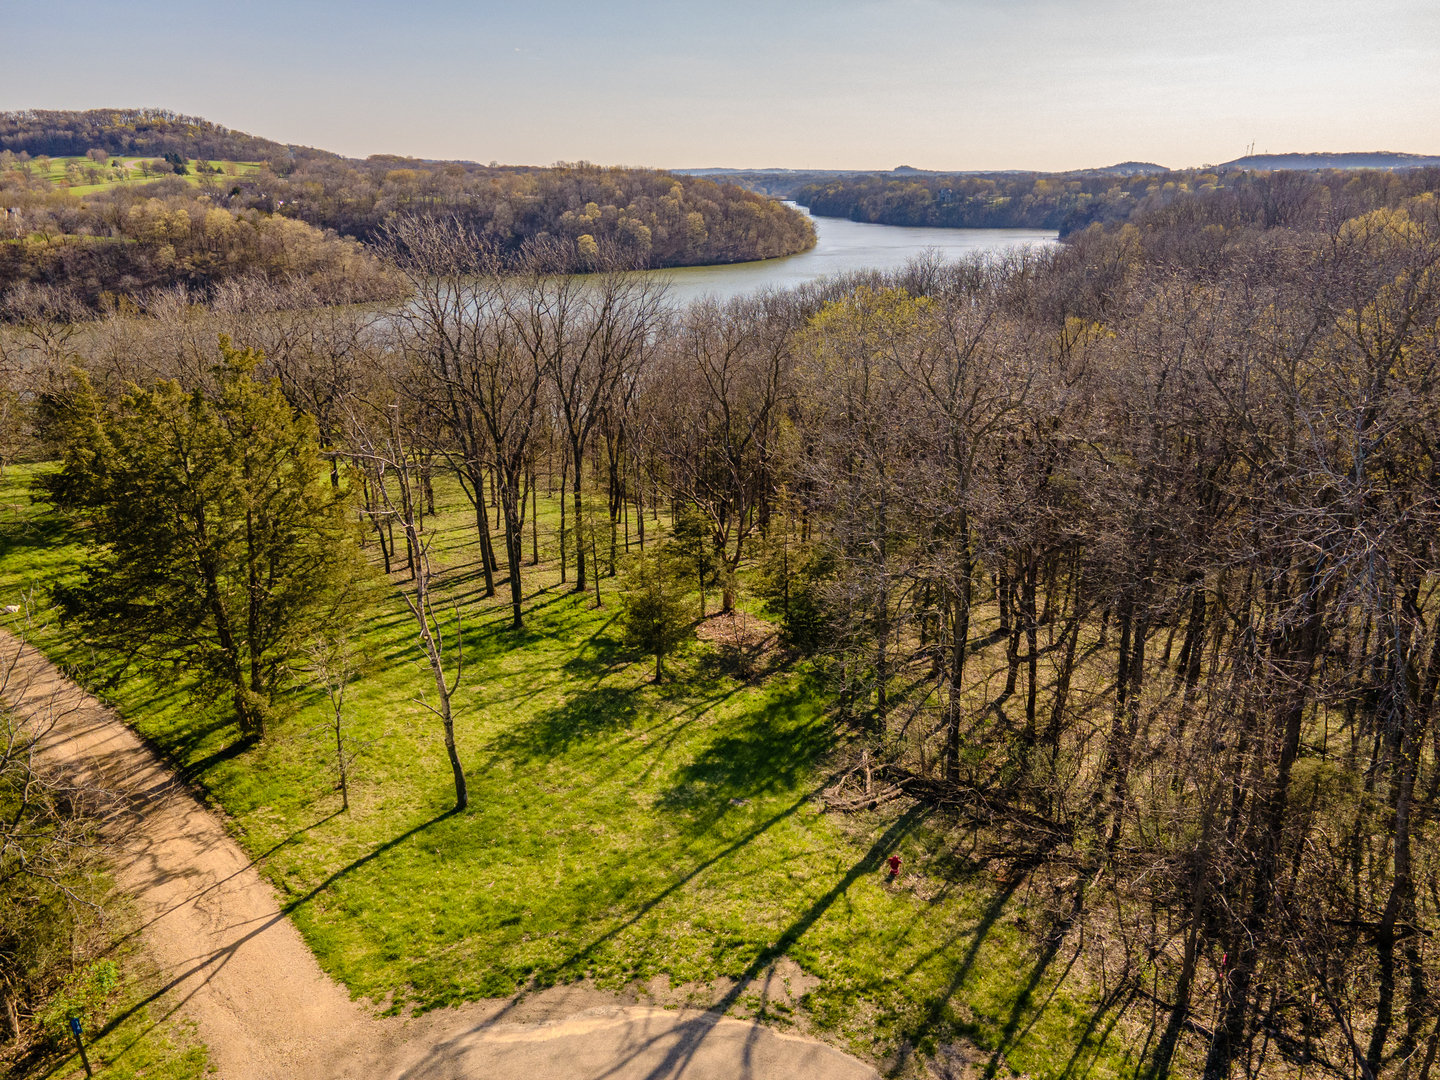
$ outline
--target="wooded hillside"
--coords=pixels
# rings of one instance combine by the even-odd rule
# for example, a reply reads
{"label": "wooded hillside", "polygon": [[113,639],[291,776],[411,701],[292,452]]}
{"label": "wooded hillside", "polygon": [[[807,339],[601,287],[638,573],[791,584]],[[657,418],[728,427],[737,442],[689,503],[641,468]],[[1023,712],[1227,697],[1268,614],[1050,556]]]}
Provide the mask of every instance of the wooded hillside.
{"label": "wooded hillside", "polygon": [[[816,233],[806,217],[789,206],[739,187],[650,169],[604,168],[581,162],[545,168],[482,166],[467,162],[433,162],[382,155],[358,162],[235,133],[196,118],[149,110],[0,113],[0,293],[22,282],[62,288],[92,307],[103,293],[136,295],[144,290],[178,284],[204,291],[240,273],[260,273],[271,279],[315,276],[315,250],[328,250],[325,295],[381,298],[388,288],[355,242],[371,243],[397,218],[442,217],[458,220],[504,258],[519,258],[528,246],[543,247],[552,266],[585,271],[605,265],[654,268],[752,261],[791,254],[813,247]],[[110,155],[155,155],[154,171],[194,173],[195,185],[164,178],[152,184],[99,184],[105,176],[138,176],[108,161]],[[305,269],[289,264],[290,255],[260,255],[259,233],[303,239]],[[88,155],[59,182],[50,175],[50,155]],[[346,288],[336,292],[334,266],[346,264]],[[160,230],[144,223],[163,214],[171,224]],[[262,162],[259,169],[235,169],[236,160]],[[227,173],[205,159],[231,162]],[[152,175],[152,162],[142,161],[145,176]],[[238,224],[221,229],[223,215]]]}
{"label": "wooded hillside", "polygon": [[252,277],[306,288],[312,302],[360,301],[395,297],[399,283],[362,244],[300,221],[231,203],[215,187],[197,188],[176,177],[144,185],[121,187],[83,198],[26,184],[21,173],[0,175],[0,201],[11,203],[0,221],[0,305],[11,318],[43,291],[55,312],[98,307],[107,296],[137,299],[150,290],[181,285],[205,297],[231,278]]}
{"label": "wooded hillside", "polygon": [[[873,275],[671,313],[651,282],[612,272],[585,284],[544,269],[508,277],[485,241],[452,219],[408,217],[393,250],[417,300],[393,315],[295,310],[258,291],[207,307],[157,306],[147,318],[54,322],[39,313],[4,330],[13,448],[86,455],[60,417],[165,374],[199,395],[215,395],[220,331],[263,353],[262,365],[350,475],[371,555],[403,588],[424,588],[428,491],[444,471],[470,500],[476,537],[464,589],[495,598],[517,630],[536,617],[530,582],[541,562],[582,593],[623,568],[633,523],[669,534],[674,562],[634,572],[628,594],[650,589],[673,564],[679,588],[773,618],[792,662],[820,674],[845,749],[819,798],[882,851],[917,817],[946,823],[945,858],[924,871],[935,894],[998,880],[1000,906],[1023,889],[1035,965],[1006,1022],[975,1025],[962,978],[899,1005],[877,981],[846,1000],[885,1001],[889,1037],[932,1046],[964,1034],[1006,1053],[1057,979],[1078,980],[1099,1024],[1121,1025],[1143,1076],[1425,1076],[1437,1051],[1440,907],[1440,544],[1440,208],[1426,174],[1370,174],[1333,189],[1323,177],[1275,176],[1157,201],[1118,229],[1093,225],[1058,248]],[[536,505],[542,474],[562,495],[542,534]],[[68,391],[73,363],[89,371],[96,399]],[[446,743],[463,806],[465,748]],[[566,182],[622,185],[616,174],[582,172]],[[955,941],[950,927],[923,925],[924,942]],[[425,643],[443,696],[444,656]],[[666,637],[650,635],[658,676]],[[597,725],[556,736],[584,742]]]}
{"label": "wooded hillside", "polygon": [[83,155],[96,148],[115,156],[164,157],[167,153],[195,159],[256,161],[281,160],[296,154],[331,156],[307,147],[290,147],[275,141],[228,129],[207,120],[160,109],[100,109],[83,111],[35,110],[0,112],[0,151],[55,157]]}
{"label": "wooded hillside", "polygon": [[242,184],[239,200],[367,240],[393,215],[453,216],[503,251],[516,252],[528,241],[560,241],[571,248],[577,269],[585,264],[583,235],[620,258],[642,266],[663,267],[750,261],[795,253],[815,245],[814,230],[804,216],[778,202],[732,185],[654,170],[600,167],[583,162],[546,168],[481,167],[468,163],[432,163],[388,157],[373,157],[362,162],[312,158],[266,172]]}
{"label": "wooded hillside", "polygon": [[1381,205],[1393,205],[1422,192],[1440,190],[1440,168],[1419,168],[1393,172],[1330,169],[1301,172],[1269,172],[1234,170],[1197,170],[1117,175],[1112,171],[1045,175],[929,176],[898,179],[885,175],[846,178],[799,187],[792,197],[817,215],[890,225],[981,228],[1012,227],[1053,228],[1065,236],[1096,222],[1113,224],[1176,207],[1175,214],[1225,216],[1231,224],[1275,225],[1277,213],[1293,225],[1294,200],[1303,200],[1313,214],[1350,214]]}

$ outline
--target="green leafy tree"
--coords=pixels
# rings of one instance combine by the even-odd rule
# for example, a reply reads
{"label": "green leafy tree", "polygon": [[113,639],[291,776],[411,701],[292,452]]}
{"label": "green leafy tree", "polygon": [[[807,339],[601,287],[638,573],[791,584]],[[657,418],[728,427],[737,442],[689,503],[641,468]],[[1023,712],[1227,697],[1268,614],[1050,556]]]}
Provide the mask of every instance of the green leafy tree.
{"label": "green leafy tree", "polygon": [[626,567],[622,597],[621,625],[627,644],[654,655],[656,662],[655,682],[663,680],[663,660],[684,637],[690,628],[691,610],[681,578],[679,562],[663,547],[659,550],[633,556]]}
{"label": "green leafy tree", "polygon": [[58,506],[78,512],[91,549],[83,581],[58,594],[64,613],[78,620],[89,637],[136,661],[186,661],[200,673],[206,692],[231,700],[244,735],[262,737],[278,689],[316,634],[346,622],[357,604],[364,574],[346,491],[333,489],[320,456],[315,420],[293,413],[277,382],[261,383],[252,378],[260,354],[234,349],[223,335],[215,393],[188,392],[172,381],[134,390],[108,411],[83,378],[66,423],[64,468],[47,485]]}

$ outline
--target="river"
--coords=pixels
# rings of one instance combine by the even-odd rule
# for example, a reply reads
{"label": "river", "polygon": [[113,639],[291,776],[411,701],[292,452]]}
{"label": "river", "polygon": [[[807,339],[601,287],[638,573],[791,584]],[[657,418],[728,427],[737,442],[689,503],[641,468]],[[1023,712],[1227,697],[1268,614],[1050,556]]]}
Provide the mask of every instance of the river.
{"label": "river", "polygon": [[[1053,230],[924,228],[858,223],[844,219],[812,216],[818,237],[815,248],[792,256],[747,263],[648,271],[669,282],[671,300],[681,304],[709,295],[722,301],[765,288],[789,288],[823,277],[857,270],[898,268],[928,249],[934,249],[949,261],[974,252],[994,251],[1018,245],[1055,243],[1059,234]],[[804,208],[792,203],[797,210],[810,216]]]}

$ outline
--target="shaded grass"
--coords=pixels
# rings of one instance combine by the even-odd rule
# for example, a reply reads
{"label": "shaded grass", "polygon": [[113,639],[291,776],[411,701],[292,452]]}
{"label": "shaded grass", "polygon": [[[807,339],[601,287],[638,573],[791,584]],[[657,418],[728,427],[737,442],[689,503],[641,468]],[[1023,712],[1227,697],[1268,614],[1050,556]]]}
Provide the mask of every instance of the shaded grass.
{"label": "shaded grass", "polygon": [[[455,698],[457,738],[470,786],[471,808],[456,815],[438,725],[419,702],[430,684],[404,605],[395,597],[371,613],[362,637],[375,665],[353,690],[350,733],[362,746],[348,814],[338,815],[318,692],[301,686],[290,692],[291,714],[262,746],[241,745],[227,714],[196,696],[185,672],[127,673],[115,685],[115,704],[230,816],[240,842],[257,858],[324,968],[360,996],[426,1009],[586,977],[612,989],[664,973],[675,983],[738,979],[719,1006],[738,1005],[748,982],[786,955],[822,981],[803,1001],[810,1020],[849,1048],[905,1071],[913,1053],[965,1036],[1035,1075],[1118,1075],[1123,1051],[1099,1039],[1096,1007],[1032,954],[1012,886],[999,889],[968,863],[950,826],[925,810],[839,819],[821,814],[815,798],[838,740],[820,684],[803,667],[758,686],[732,682],[703,661],[708,647],[693,641],[673,657],[672,681],[656,687],[647,660],[626,653],[615,628],[614,580],[602,577],[603,609],[561,586],[554,563],[557,499],[542,499],[542,566],[524,571],[527,627],[510,632],[507,588],[483,600],[470,509],[455,487],[437,483],[441,514],[431,521],[444,590],[464,608],[466,676]],[[75,567],[80,553],[56,516],[31,511],[29,524],[0,520],[0,601],[33,582],[40,593]],[[73,668],[111,677],[115,666],[51,626],[39,643]],[[882,861],[897,850],[929,885],[924,891],[885,884]],[[7,478],[0,506],[24,503],[19,470]]]}
{"label": "shaded grass", "polygon": [[[162,1080],[198,1080],[209,1073],[207,1048],[197,1040],[193,1021],[174,1015],[181,1000],[166,993],[163,975],[140,948],[135,932],[140,923],[130,899],[116,892],[107,875],[86,870],[69,882],[82,899],[67,911],[64,903],[50,904],[53,921],[35,919],[29,924],[49,956],[43,963],[44,977],[53,982],[60,1001],[22,1003],[20,1014],[24,1043],[8,1040],[0,1044],[0,1075],[17,1080],[84,1076],[84,1067],[66,1023],[65,984],[75,987],[86,982],[87,966],[102,960],[115,962],[119,980],[106,998],[72,996],[69,1000],[83,1009],[83,1040],[90,1063],[99,1075],[127,1080],[144,1076]],[[59,1023],[61,1030],[44,1033],[43,1026]]]}

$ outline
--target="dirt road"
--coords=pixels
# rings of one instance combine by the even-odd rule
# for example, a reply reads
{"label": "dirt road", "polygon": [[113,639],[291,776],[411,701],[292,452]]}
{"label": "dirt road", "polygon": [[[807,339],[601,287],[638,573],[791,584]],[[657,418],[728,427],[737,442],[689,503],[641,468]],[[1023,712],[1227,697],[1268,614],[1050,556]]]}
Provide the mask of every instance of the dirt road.
{"label": "dirt road", "polygon": [[705,1011],[643,1007],[583,986],[561,987],[513,1000],[479,1002],[414,1018],[377,1017],[322,972],[264,880],[221,824],[121,720],[62,676],[41,654],[0,629],[0,671],[10,671],[2,692],[11,706],[30,715],[53,714],[57,721],[44,746],[43,758],[70,774],[102,785],[118,796],[105,828],[115,851],[115,879],[139,903],[144,946],[169,980],[163,1003],[194,1020],[222,1080],[371,1080],[488,1080],[510,1076],[533,1080],[654,1080],[683,1076],[692,1080],[801,1080],[876,1080],[874,1069],[826,1044]]}

